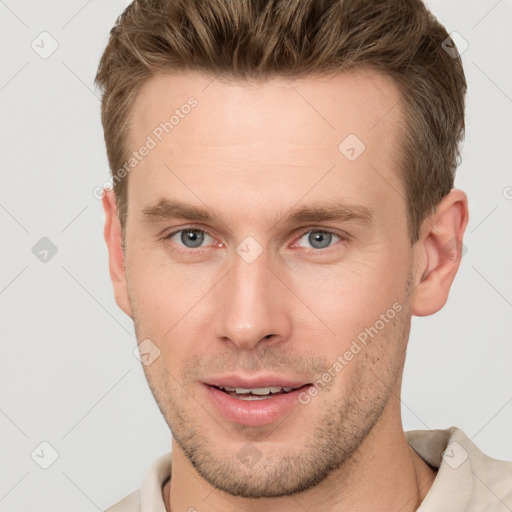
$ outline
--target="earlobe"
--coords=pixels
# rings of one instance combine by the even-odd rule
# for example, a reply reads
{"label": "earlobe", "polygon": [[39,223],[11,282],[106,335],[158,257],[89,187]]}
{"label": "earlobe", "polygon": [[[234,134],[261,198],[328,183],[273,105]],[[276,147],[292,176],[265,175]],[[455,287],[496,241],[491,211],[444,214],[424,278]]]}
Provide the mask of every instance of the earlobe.
{"label": "earlobe", "polygon": [[442,200],[438,205],[435,212],[423,222],[421,236],[415,247],[415,257],[418,263],[416,267],[416,286],[413,296],[411,313],[416,316],[425,316],[433,314],[441,309],[448,299],[449,291],[461,262],[463,245],[463,236],[469,217],[466,193],[453,188]]}
{"label": "earlobe", "polygon": [[105,190],[102,201],[105,214],[104,237],[107,245],[109,256],[109,270],[114,290],[115,300],[118,305],[126,314],[132,318],[132,311],[128,293],[126,277],[125,262],[125,257],[122,247],[122,237],[121,224],[118,217],[115,196],[113,190]]}

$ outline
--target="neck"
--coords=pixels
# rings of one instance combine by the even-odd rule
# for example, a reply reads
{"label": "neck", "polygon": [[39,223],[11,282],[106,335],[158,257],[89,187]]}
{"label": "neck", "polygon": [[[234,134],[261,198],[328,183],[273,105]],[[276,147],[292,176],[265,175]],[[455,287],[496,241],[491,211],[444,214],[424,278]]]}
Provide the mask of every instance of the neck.
{"label": "neck", "polygon": [[276,498],[251,499],[235,497],[214,488],[198,475],[178,445],[173,440],[172,455],[172,477],[163,490],[167,512],[182,510],[201,510],[206,509],[210,512],[295,512],[305,510],[315,510],[323,512],[332,512],[342,510],[356,510],[362,512],[369,512],[373,510],[411,512],[417,509],[429,490],[436,473],[408,446],[401,424],[399,410],[399,398],[388,403],[379,421],[361,444],[352,457],[315,487],[297,494]]}

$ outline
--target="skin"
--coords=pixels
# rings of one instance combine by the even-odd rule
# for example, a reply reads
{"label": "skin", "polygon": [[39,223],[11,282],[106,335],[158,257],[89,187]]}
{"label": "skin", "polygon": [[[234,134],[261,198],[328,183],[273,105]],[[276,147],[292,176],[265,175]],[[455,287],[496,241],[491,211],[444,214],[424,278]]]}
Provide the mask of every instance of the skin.
{"label": "skin", "polygon": [[[443,307],[460,262],[460,249],[448,254],[445,248],[454,238],[461,241],[468,221],[467,197],[454,188],[423,223],[419,240],[412,246],[408,236],[405,191],[398,172],[397,138],[402,121],[398,90],[390,80],[366,69],[332,76],[294,80],[276,79],[261,84],[230,82],[192,72],[171,76],[157,75],[144,85],[134,105],[130,145],[135,150],[155,128],[193,95],[199,103],[130,173],[124,255],[114,193],[107,191],[103,200],[110,271],[118,306],[134,320],[138,342],[148,338],[161,350],[158,358],[144,369],[150,388],[173,434],[172,477],[162,490],[167,510],[251,511],[416,510],[428,491],[436,473],[407,446],[400,417],[400,389],[411,315],[431,315]],[[371,326],[397,302],[402,308],[340,372],[306,405],[298,405],[281,421],[259,427],[246,427],[224,419],[211,405],[201,382],[228,369],[251,376],[269,371],[315,383],[365,329]],[[371,209],[371,222],[359,218],[288,222],[285,216],[295,208],[343,203]],[[142,214],[163,198],[210,210],[212,219],[196,221],[183,218],[147,219]],[[355,133],[367,148],[355,161],[349,161],[337,148],[346,135]],[[207,232],[202,247],[187,249],[179,233],[168,240],[162,237],[185,227]],[[262,247],[261,255],[249,264],[235,250],[250,235]],[[237,455],[248,442],[260,455],[253,467],[244,466]],[[334,232],[326,247],[314,249],[308,234],[315,230]]]}

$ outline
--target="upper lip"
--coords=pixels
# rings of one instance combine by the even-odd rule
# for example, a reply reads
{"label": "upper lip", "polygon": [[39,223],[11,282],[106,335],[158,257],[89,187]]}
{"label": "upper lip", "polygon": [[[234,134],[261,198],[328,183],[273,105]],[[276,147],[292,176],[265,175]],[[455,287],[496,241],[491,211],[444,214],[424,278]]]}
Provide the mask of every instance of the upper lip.
{"label": "upper lip", "polygon": [[282,376],[269,374],[249,377],[249,376],[236,375],[232,375],[218,376],[205,379],[204,383],[211,386],[216,386],[249,389],[275,387],[280,387],[299,388],[310,383],[304,380],[301,380],[286,378]]}

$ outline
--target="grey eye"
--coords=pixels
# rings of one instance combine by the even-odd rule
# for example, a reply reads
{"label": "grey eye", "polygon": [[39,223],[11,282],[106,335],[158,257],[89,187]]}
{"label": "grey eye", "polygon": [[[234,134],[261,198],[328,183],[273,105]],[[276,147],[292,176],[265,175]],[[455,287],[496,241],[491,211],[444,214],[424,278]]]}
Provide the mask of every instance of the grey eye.
{"label": "grey eye", "polygon": [[195,248],[202,246],[206,238],[212,238],[203,231],[198,229],[185,229],[176,232],[171,236],[169,238],[179,245],[183,245],[185,247],[190,249]]}
{"label": "grey eye", "polygon": [[330,246],[333,240],[333,237],[340,238],[335,234],[328,231],[317,230],[313,230],[304,234],[299,241],[299,245],[302,245],[301,241],[305,239],[310,246],[315,249],[322,249]]}
{"label": "grey eye", "polygon": [[186,247],[193,248],[201,246],[204,240],[204,232],[196,230],[186,230],[181,232],[181,241]]}

